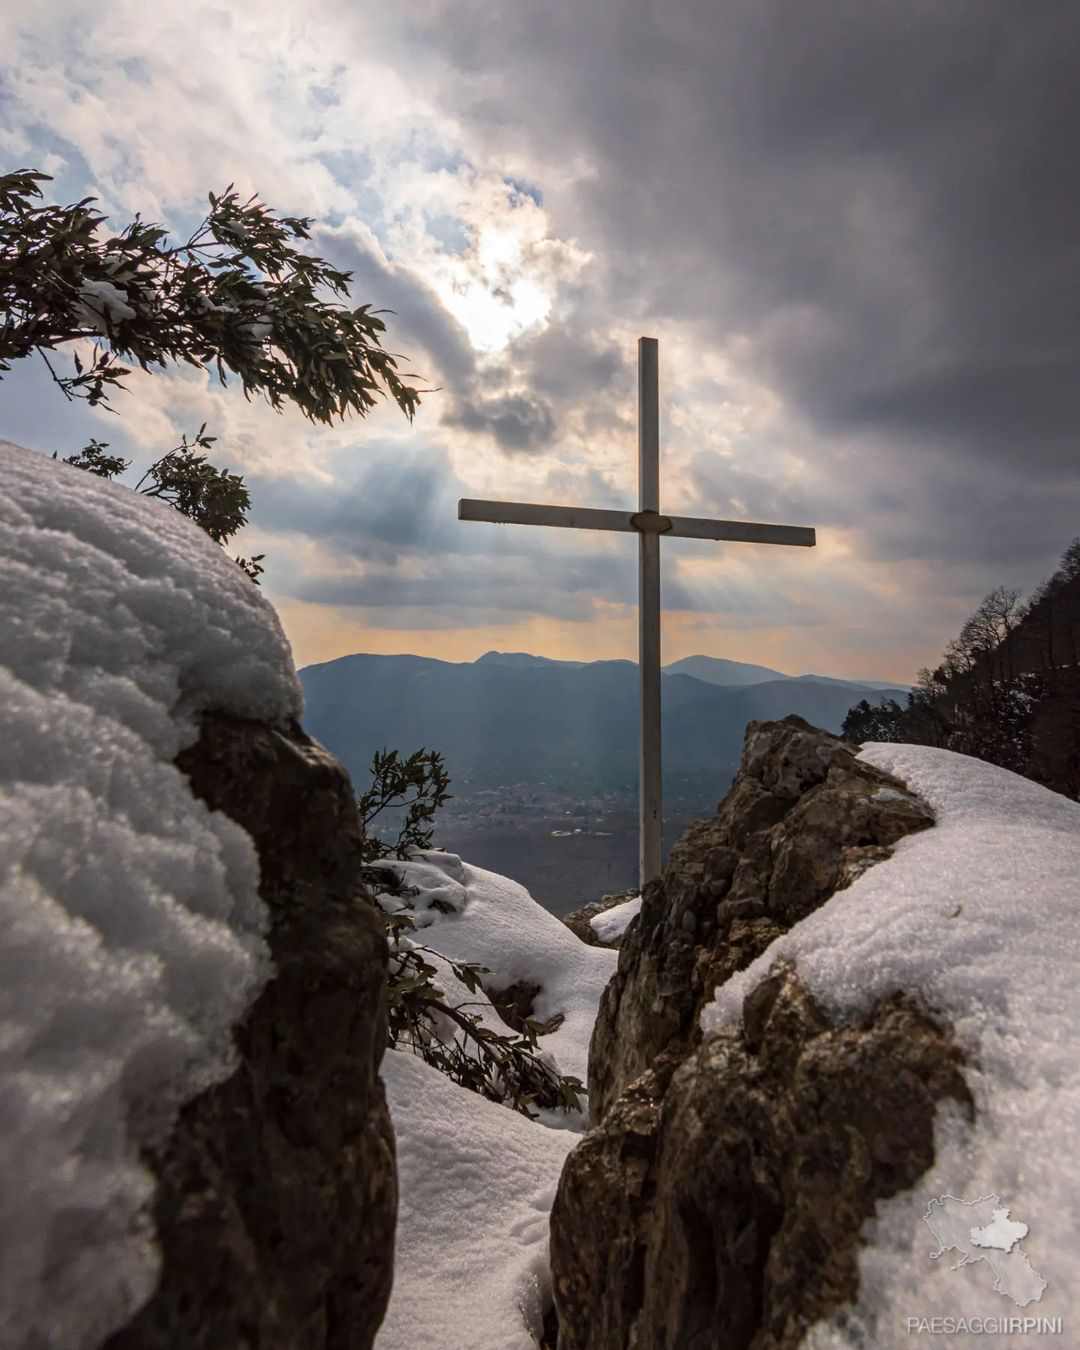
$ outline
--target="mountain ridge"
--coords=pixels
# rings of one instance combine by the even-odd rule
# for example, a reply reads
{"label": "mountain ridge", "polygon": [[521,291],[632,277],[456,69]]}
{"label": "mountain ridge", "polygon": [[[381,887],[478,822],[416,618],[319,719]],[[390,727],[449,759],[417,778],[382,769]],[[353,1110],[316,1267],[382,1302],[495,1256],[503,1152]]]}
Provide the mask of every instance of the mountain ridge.
{"label": "mountain ridge", "polygon": [[[754,664],[697,654],[668,663],[661,668],[663,675],[684,674],[708,684],[737,687],[777,680],[813,681],[867,689],[907,691],[911,686],[875,678],[845,679],[810,672],[794,675]],[[300,670],[310,670],[337,663],[359,659],[407,662],[437,666],[471,667],[494,666],[517,669],[561,667],[567,669],[619,665],[636,667],[636,662],[627,658],[600,658],[590,661],[553,658],[522,652],[501,652],[492,648],[472,661],[457,662],[407,653],[355,653],[303,666]]]}
{"label": "mountain ridge", "polygon": [[[406,752],[421,746],[442,751],[458,796],[514,784],[542,783],[567,795],[632,793],[637,779],[638,687],[636,663],[624,660],[565,663],[513,652],[511,663],[496,659],[454,663],[421,656],[357,653],[301,668],[298,672],[305,696],[304,728],[342,760],[356,783],[364,783],[372,755],[387,746]],[[850,708],[863,699],[880,701],[884,691],[826,677],[780,677],[725,685],[690,675],[673,662],[662,680],[665,792],[673,789],[711,803],[723,794],[737,766],[747,721],[797,713],[813,723],[836,732]],[[704,667],[697,668],[728,674],[733,663]],[[770,671],[764,667],[747,667],[751,674]]]}

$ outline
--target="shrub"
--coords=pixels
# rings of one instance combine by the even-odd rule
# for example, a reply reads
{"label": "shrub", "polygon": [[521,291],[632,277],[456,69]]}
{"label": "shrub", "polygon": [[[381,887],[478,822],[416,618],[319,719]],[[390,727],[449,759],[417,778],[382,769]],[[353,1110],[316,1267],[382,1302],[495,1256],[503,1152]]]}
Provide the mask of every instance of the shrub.
{"label": "shrub", "polygon": [[[481,977],[492,972],[477,964],[451,960],[409,936],[415,926],[409,913],[388,910],[387,900],[407,894],[396,868],[378,864],[392,857],[405,860],[413,849],[430,847],[435,810],[448,798],[449,779],[441,755],[422,748],[403,760],[396,751],[383,750],[372,757],[372,786],[357,798],[364,833],[364,878],[379,897],[390,947],[388,1039],[390,1046],[409,1050],[439,1069],[458,1084],[533,1118],[532,1106],[581,1110],[583,1086],[577,1078],[558,1074],[540,1050],[537,1038],[544,1028],[532,1018],[525,1021],[521,1030],[500,1033],[486,1027],[467,1001],[451,1003],[439,982],[439,961],[473,995],[481,988]],[[370,833],[370,824],[383,810],[402,810],[406,813],[395,843],[389,844]]]}

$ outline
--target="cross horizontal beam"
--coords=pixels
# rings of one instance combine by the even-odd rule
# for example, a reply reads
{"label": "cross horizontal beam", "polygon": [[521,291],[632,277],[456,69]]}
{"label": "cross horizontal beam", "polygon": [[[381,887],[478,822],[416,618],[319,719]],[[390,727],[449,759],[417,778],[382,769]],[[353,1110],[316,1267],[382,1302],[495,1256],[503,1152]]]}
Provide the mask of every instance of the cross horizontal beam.
{"label": "cross horizontal beam", "polygon": [[458,519],[506,524],[517,524],[662,534],[666,536],[812,547],[816,545],[815,528],[663,515],[648,511],[634,513],[617,510],[555,506],[527,503],[461,499],[458,506]]}

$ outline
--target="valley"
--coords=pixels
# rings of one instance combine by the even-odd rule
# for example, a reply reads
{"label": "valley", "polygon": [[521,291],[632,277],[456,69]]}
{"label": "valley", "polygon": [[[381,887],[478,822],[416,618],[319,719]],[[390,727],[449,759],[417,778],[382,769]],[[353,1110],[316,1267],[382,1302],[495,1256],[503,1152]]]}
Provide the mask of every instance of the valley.
{"label": "valley", "polygon": [[[553,913],[561,914],[637,882],[637,667],[630,661],[562,662],[522,653],[488,653],[474,662],[452,663],[415,656],[354,655],[299,670],[306,701],[304,727],[345,763],[357,792],[369,785],[371,756],[386,747],[407,754],[422,747],[442,753],[453,794],[437,814],[433,844],[521,882]],[[662,684],[664,757],[664,855],[690,822],[713,814],[737,770],[747,722],[795,713],[823,729],[838,731],[846,712],[862,698],[874,702],[897,692],[897,686],[860,684],[819,676],[791,676],[766,668],[697,655],[666,667]],[[394,840],[399,825],[388,812],[375,833]]]}

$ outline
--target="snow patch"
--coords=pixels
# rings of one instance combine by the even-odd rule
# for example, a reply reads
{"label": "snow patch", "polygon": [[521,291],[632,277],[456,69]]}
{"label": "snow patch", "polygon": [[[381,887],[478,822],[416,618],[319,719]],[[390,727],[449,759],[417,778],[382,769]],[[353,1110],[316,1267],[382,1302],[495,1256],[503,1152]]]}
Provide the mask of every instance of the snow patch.
{"label": "snow patch", "polygon": [[563,1161],[578,1139],[574,1133],[556,1131],[459,1087],[412,1054],[389,1050],[381,1065],[397,1142],[399,1209],[393,1290],[387,1314],[376,1338],[376,1350],[412,1350],[430,1346],[445,1350],[536,1350],[550,1291],[548,1243],[549,1215]]}
{"label": "snow patch", "polygon": [[[550,1297],[548,1219],[563,1162],[585,1126],[585,1114],[542,1109],[536,1121],[459,1086],[409,1052],[388,1051],[382,1067],[397,1144],[400,1195],[393,1291],[387,1315],[376,1339],[377,1350],[410,1350],[435,1345],[442,1350],[535,1350]],[[449,1006],[466,1005],[484,1026],[505,1035],[508,1029],[481,990],[472,995],[446,965],[449,959],[483,964],[492,971],[484,982],[497,991],[521,981],[541,986],[533,1014],[543,1022],[561,1013],[565,1020],[555,1032],[539,1037],[539,1047],[552,1067],[585,1081],[589,1042],[600,996],[617,964],[617,952],[587,946],[515,881],[464,863],[459,856],[437,850],[415,850],[407,861],[382,861],[413,894],[377,896],[385,910],[411,913],[420,932],[401,937],[401,944],[423,943]]]}
{"label": "snow patch", "polygon": [[623,936],[631,921],[640,911],[642,900],[641,896],[636,896],[590,918],[590,925],[600,941],[611,943]]}
{"label": "snow patch", "polygon": [[79,299],[75,311],[75,320],[79,327],[100,335],[105,335],[123,321],[135,319],[136,311],[127,302],[127,294],[113,283],[105,281],[83,280],[79,289]]}

